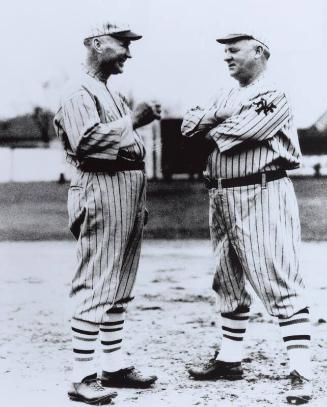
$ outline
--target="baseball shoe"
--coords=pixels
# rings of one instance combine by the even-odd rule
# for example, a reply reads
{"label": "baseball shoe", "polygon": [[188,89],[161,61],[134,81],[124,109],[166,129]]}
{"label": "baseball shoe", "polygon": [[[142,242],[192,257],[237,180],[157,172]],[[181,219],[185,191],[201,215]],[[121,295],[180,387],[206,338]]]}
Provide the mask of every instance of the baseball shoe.
{"label": "baseball shoe", "polygon": [[69,398],[74,401],[78,401],[93,405],[103,405],[111,403],[111,400],[117,396],[117,393],[104,388],[101,384],[100,379],[97,379],[97,375],[95,374],[86,377],[80,382],[76,383],[72,383],[68,393]]}
{"label": "baseball shoe", "polygon": [[[189,368],[188,372],[193,379],[198,380],[216,380],[220,379],[233,380],[239,380],[243,378],[243,371],[242,367],[241,362],[227,362],[216,360],[215,357],[211,359],[203,367],[198,369],[194,368]],[[216,352],[215,356],[218,354]]]}
{"label": "baseball shoe", "polygon": [[130,388],[148,388],[157,380],[157,376],[144,376],[139,372],[132,366],[127,368],[122,369],[115,372],[109,372],[103,371],[101,379],[102,386],[107,387]]}
{"label": "baseball shoe", "polygon": [[312,384],[309,380],[302,376],[294,369],[289,375],[290,381],[290,388],[287,393],[286,399],[289,404],[298,405],[304,404],[310,401],[312,397]]}

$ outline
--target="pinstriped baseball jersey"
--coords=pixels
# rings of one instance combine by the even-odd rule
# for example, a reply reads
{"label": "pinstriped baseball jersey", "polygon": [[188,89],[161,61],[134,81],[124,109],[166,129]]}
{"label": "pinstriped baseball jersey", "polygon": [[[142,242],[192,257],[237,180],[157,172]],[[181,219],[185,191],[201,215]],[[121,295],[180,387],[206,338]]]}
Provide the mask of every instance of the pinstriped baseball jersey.
{"label": "pinstriped baseball jersey", "polygon": [[280,169],[293,169],[299,167],[301,155],[296,130],[294,126],[292,112],[286,96],[271,80],[266,77],[262,77],[247,87],[240,87],[225,91],[221,91],[217,99],[208,110],[217,112],[221,108],[228,108],[234,111],[233,115],[220,124],[214,121],[205,120],[206,109],[197,107],[187,112],[182,125],[182,133],[186,136],[191,136],[208,131],[218,146],[210,155],[208,159],[207,172],[211,178],[228,178],[239,177],[264,171]]}
{"label": "pinstriped baseball jersey", "polygon": [[[137,132],[133,130],[130,114],[130,109],[122,96],[109,90],[106,84],[94,78],[87,74],[82,76],[80,84],[71,89],[66,91],[67,94],[62,98],[61,106],[55,117],[54,122],[57,133],[65,148],[68,162],[78,166],[78,161],[87,158],[94,158],[111,160],[115,160],[119,154],[124,153],[124,157],[135,159],[143,160],[145,155],[144,145]],[[120,149],[121,138],[125,135],[132,137],[135,143],[133,145]]]}
{"label": "pinstriped baseball jersey", "polygon": [[74,319],[97,323],[107,322],[110,310],[117,305],[126,303],[132,299],[132,292],[138,267],[144,223],[146,176],[142,170],[120,171],[114,173],[100,172],[84,172],[79,165],[88,159],[115,160],[120,156],[132,161],[142,161],[145,155],[144,145],[140,137],[133,129],[130,110],[122,97],[110,91],[104,83],[86,74],[82,78],[81,82],[64,96],[54,120],[56,131],[63,143],[67,156],[67,160],[75,167],[68,194],[68,204],[69,226],[77,242],[77,258],[76,269],[72,282],[71,296],[75,306]]}
{"label": "pinstriped baseball jersey", "polygon": [[[271,315],[287,318],[308,305],[304,296],[304,285],[299,269],[300,226],[297,203],[292,184],[289,178],[285,177],[268,183],[223,188],[217,183],[217,188],[212,188],[209,192],[209,220],[210,232],[216,263],[213,287],[218,295],[219,311],[224,312],[232,312],[241,306],[250,306],[251,298],[247,288],[247,282],[251,285]],[[284,92],[280,90],[265,77],[261,77],[249,86],[221,92],[214,104],[207,109],[197,107],[187,112],[182,125],[182,133],[188,137],[210,135],[217,146],[208,158],[207,173],[211,179],[244,177],[248,175],[269,171],[297,168],[300,163],[301,153],[290,107]],[[213,113],[221,109],[234,113],[220,124],[216,119]]]}

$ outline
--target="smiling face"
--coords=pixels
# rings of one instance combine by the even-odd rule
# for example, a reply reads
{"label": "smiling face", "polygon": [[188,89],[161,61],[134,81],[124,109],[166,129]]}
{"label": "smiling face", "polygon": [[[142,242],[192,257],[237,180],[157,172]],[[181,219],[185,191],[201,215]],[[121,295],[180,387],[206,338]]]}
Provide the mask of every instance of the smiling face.
{"label": "smiling face", "polygon": [[99,57],[99,61],[102,68],[108,75],[114,74],[118,74],[122,73],[124,68],[124,64],[128,58],[131,58],[130,49],[129,51],[130,40],[114,38],[108,35],[98,38],[98,41],[102,44],[98,47]]}
{"label": "smiling face", "polygon": [[241,83],[249,81],[252,77],[258,62],[259,56],[260,58],[263,51],[258,49],[256,42],[251,40],[241,40],[235,42],[227,43],[225,46],[225,56],[224,61],[227,63],[230,75]]}

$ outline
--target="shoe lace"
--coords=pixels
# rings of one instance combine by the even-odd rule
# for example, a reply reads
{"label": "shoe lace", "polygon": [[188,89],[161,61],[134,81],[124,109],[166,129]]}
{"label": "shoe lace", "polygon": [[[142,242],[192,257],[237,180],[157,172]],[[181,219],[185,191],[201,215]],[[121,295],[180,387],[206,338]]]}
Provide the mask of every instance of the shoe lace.
{"label": "shoe lace", "polygon": [[291,373],[291,385],[294,390],[298,389],[303,390],[308,390],[310,387],[310,381],[301,375],[296,371],[295,371]]}
{"label": "shoe lace", "polygon": [[101,385],[101,381],[100,379],[97,379],[93,380],[88,383],[90,387],[91,388],[96,391],[103,391],[105,390],[103,386]]}
{"label": "shoe lace", "polygon": [[209,366],[213,364],[215,361],[219,353],[219,352],[217,349],[214,353],[213,357],[208,360],[207,365],[209,365]]}

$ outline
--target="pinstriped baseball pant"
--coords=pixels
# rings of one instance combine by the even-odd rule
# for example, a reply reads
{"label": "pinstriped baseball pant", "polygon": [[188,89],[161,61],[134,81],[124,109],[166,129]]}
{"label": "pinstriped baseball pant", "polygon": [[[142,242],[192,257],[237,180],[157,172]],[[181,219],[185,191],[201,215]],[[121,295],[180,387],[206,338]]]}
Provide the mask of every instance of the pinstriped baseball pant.
{"label": "pinstriped baseball pant", "polygon": [[72,180],[68,195],[68,204],[69,226],[77,242],[77,262],[76,271],[73,277],[71,293],[75,311],[74,318],[96,323],[109,321],[108,311],[120,305],[130,301],[138,267],[144,222],[146,177],[143,171],[128,171],[118,172],[112,175],[101,172],[91,172],[85,173],[76,169],[76,173]]}
{"label": "pinstriped baseball pant", "polygon": [[251,297],[247,289],[247,283],[251,285],[256,293],[263,302],[269,314],[283,318],[289,317],[298,311],[308,306],[304,296],[304,284],[299,271],[299,261],[300,227],[297,202],[292,184],[289,178],[284,178],[274,181],[268,182],[265,189],[259,184],[239,187],[219,189],[210,189],[209,194],[209,224],[216,265],[213,288],[217,292],[219,312],[233,312],[239,306],[251,306]]}

